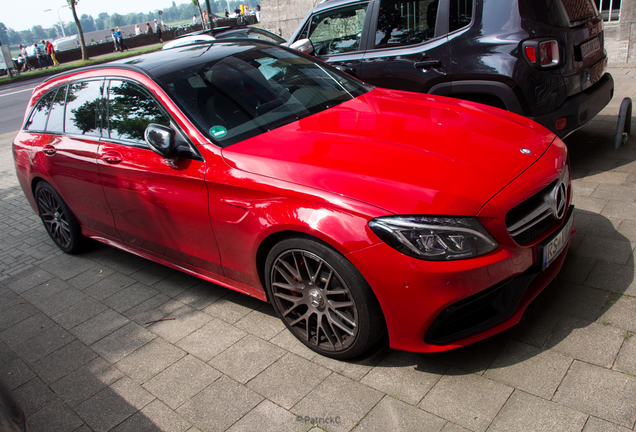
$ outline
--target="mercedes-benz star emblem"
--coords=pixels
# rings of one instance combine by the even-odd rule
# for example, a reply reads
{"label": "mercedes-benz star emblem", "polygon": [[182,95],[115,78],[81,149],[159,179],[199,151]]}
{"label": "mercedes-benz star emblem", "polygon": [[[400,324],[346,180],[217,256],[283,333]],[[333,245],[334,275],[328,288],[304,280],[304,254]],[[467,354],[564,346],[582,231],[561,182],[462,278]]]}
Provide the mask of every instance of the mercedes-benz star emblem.
{"label": "mercedes-benz star emblem", "polygon": [[551,206],[553,214],[556,219],[560,219],[564,216],[566,208],[567,196],[567,190],[566,186],[564,182],[560,182],[553,191],[551,195],[552,195]]}

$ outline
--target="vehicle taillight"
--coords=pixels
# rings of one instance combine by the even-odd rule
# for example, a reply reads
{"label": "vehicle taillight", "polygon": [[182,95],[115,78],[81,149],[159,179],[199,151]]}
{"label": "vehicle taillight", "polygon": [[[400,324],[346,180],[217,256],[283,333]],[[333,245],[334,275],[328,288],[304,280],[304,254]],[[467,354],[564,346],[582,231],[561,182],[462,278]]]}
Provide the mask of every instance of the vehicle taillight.
{"label": "vehicle taillight", "polygon": [[556,65],[559,63],[559,54],[558,43],[554,40],[539,42],[540,64],[542,67],[546,67]]}
{"label": "vehicle taillight", "polygon": [[535,63],[536,61],[536,57],[535,48],[532,46],[527,46],[525,47],[525,51],[527,58],[531,61],[529,62]]}
{"label": "vehicle taillight", "polygon": [[560,58],[559,45],[557,41],[552,39],[532,39],[523,42],[523,51],[525,54],[528,61],[534,66],[538,68],[545,68],[555,66],[560,63]]}

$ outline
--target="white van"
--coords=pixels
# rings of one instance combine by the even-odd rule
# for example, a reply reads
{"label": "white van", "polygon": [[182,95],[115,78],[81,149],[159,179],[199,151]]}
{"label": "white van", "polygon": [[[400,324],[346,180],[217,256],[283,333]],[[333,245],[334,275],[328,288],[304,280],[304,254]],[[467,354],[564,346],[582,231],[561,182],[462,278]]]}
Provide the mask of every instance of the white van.
{"label": "white van", "polygon": [[80,46],[77,35],[74,35],[66,37],[58,38],[52,42],[54,48],[56,52],[61,51],[68,50],[76,48]]}

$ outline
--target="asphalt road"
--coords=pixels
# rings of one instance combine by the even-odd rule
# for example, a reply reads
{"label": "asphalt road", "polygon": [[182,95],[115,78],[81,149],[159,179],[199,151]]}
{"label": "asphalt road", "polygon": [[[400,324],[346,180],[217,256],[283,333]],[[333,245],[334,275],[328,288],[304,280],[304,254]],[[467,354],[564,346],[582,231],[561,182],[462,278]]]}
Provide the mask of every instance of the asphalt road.
{"label": "asphalt road", "polygon": [[31,80],[18,82],[17,83],[4,85],[0,87],[0,134],[9,132],[16,131],[20,128],[25,112],[26,106],[33,90],[44,78],[39,78]]}

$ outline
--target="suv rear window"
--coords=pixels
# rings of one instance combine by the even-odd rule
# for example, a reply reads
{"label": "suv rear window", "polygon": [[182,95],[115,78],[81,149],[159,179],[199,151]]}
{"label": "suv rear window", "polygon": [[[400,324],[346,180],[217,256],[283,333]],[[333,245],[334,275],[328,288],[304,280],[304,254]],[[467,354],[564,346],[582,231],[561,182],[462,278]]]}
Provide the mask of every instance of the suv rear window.
{"label": "suv rear window", "polygon": [[529,19],[549,25],[561,27],[574,27],[597,16],[598,12],[596,6],[592,0],[519,0],[519,11],[521,16]]}

